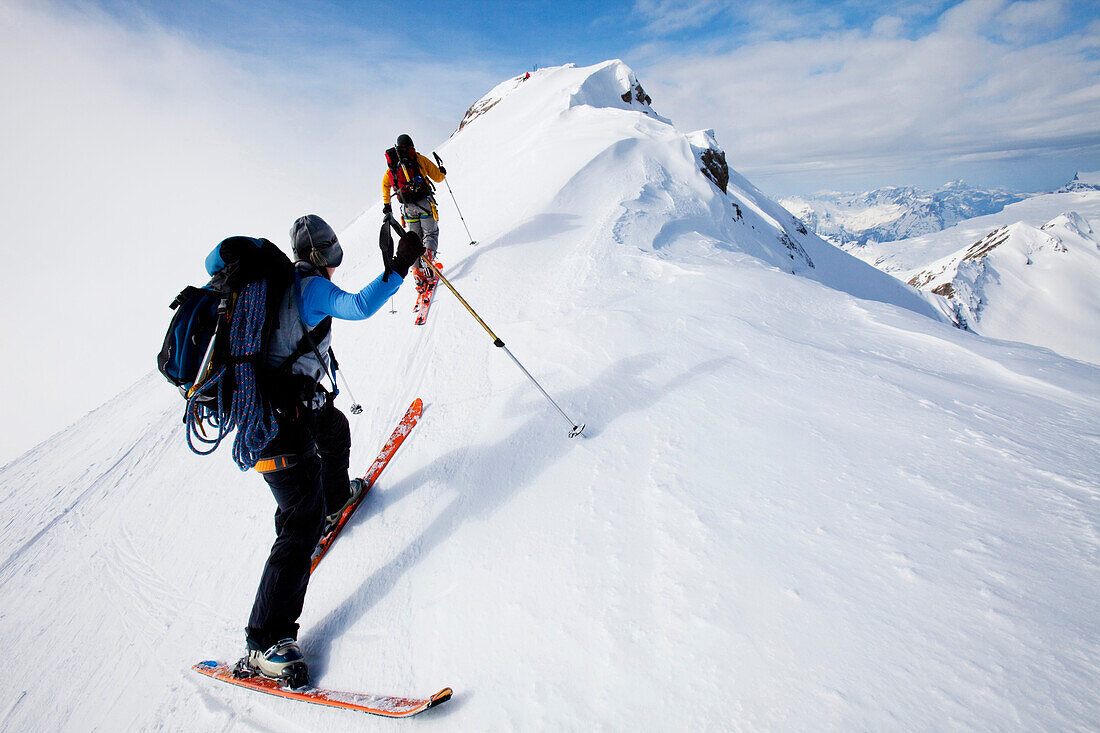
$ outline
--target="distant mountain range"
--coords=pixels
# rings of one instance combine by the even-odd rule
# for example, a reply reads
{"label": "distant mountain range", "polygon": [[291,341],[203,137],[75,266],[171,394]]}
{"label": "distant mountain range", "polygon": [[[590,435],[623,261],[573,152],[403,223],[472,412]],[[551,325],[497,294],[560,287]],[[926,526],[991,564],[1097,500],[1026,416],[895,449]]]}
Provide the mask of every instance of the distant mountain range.
{"label": "distant mountain range", "polygon": [[1029,194],[1014,193],[1002,190],[976,188],[955,180],[934,191],[928,191],[912,186],[887,187],[861,193],[825,191],[806,197],[791,197],[779,199],[781,204],[820,236],[848,251],[873,243],[899,240],[935,233],[967,219],[999,212],[1006,206],[1027,198]]}
{"label": "distant mountain range", "polygon": [[[966,219],[938,231],[894,241],[855,243],[844,246],[851,254],[919,289],[958,326],[987,336],[1045,346],[1071,357],[1100,364],[1100,347],[1095,337],[1100,309],[1100,246],[1093,222],[1100,222],[1100,173],[1077,173],[1069,183],[1052,193],[1032,195],[992,213]],[[864,201],[872,200],[874,192],[864,195]]]}

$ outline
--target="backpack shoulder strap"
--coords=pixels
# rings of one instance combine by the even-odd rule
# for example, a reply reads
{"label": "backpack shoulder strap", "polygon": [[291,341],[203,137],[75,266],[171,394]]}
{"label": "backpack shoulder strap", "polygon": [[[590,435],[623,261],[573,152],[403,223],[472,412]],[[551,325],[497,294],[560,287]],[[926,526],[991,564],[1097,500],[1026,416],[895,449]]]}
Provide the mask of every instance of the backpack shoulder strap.
{"label": "backpack shoulder strap", "polygon": [[407,150],[406,155],[402,157],[402,162],[409,166],[411,170],[413,170],[418,173],[420,172],[420,167],[418,157],[419,157],[414,148],[409,155]]}
{"label": "backpack shoulder strap", "polygon": [[335,368],[331,370],[320,353],[317,343],[323,340],[329,333],[331,329],[332,316],[327,316],[312,329],[307,328],[302,315],[302,298],[301,275],[295,268],[292,286],[299,319],[303,328],[303,334],[295,348],[291,353],[275,370],[279,373],[285,374],[289,373],[294,363],[303,356],[311,351],[317,356],[319,362],[333,386],[332,395],[339,393],[335,378]]}
{"label": "backpack shoulder strap", "polygon": [[[316,344],[327,336],[331,328],[331,317],[325,317],[312,331],[306,330],[293,351],[277,368],[278,372],[289,372],[295,362],[303,356],[311,351],[319,354],[319,350]],[[322,366],[326,362],[321,360]]]}
{"label": "backpack shoulder strap", "polygon": [[396,147],[391,147],[385,151],[385,157],[387,165],[392,174],[396,174],[400,165],[400,159]]}

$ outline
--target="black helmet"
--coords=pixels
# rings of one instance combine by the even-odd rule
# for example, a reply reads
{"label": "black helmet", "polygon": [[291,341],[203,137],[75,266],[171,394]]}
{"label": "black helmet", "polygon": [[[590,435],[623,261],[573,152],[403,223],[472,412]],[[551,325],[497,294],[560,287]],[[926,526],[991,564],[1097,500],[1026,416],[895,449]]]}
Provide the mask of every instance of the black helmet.
{"label": "black helmet", "polygon": [[413,142],[411,138],[408,134],[402,134],[397,137],[396,146],[399,148],[414,148]]}
{"label": "black helmet", "polygon": [[340,265],[343,254],[341,246],[333,229],[320,217],[311,214],[299,218],[293,223],[290,233],[295,256],[300,261],[307,261],[317,267],[336,267]]}

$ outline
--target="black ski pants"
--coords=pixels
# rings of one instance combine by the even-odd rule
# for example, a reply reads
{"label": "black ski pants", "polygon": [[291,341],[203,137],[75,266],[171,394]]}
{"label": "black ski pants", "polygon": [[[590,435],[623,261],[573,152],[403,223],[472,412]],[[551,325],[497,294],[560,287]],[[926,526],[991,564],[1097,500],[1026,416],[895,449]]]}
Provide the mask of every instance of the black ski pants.
{"label": "black ski pants", "polygon": [[321,536],[327,505],[334,509],[342,505],[349,495],[348,478],[350,431],[346,416],[335,407],[330,397],[319,410],[302,408],[294,415],[281,421],[277,436],[264,450],[261,458],[285,457],[290,466],[262,474],[278,505],[275,515],[276,537],[263,571],[246,632],[248,648],[264,650],[283,638],[297,638],[298,627],[309,579],[312,553]]}

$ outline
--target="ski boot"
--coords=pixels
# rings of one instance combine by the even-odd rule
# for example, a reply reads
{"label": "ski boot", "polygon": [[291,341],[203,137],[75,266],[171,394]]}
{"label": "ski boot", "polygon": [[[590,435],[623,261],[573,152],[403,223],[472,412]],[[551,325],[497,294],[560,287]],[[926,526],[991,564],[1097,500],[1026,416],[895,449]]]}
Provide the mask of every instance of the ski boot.
{"label": "ski boot", "polygon": [[410,271],[414,275],[416,292],[419,294],[423,294],[429,285],[424,271],[419,266],[413,266]]}
{"label": "ski boot", "polygon": [[[432,289],[438,284],[438,277],[435,272],[435,271],[429,268],[425,271],[424,276],[426,284],[426,289]],[[438,269],[442,266],[439,261],[435,258],[435,250],[428,250],[422,257],[427,260]]]}
{"label": "ski boot", "polygon": [[346,502],[340,508],[326,516],[322,536],[328,535],[337,525],[344,512],[363,495],[365,484],[362,478],[354,478],[349,483],[349,496]]}
{"label": "ski boot", "polygon": [[309,682],[308,669],[295,639],[287,638],[277,642],[265,651],[249,649],[246,657],[239,660],[233,670],[234,676],[241,678],[260,676],[278,680],[291,689],[296,689],[307,686]]}

